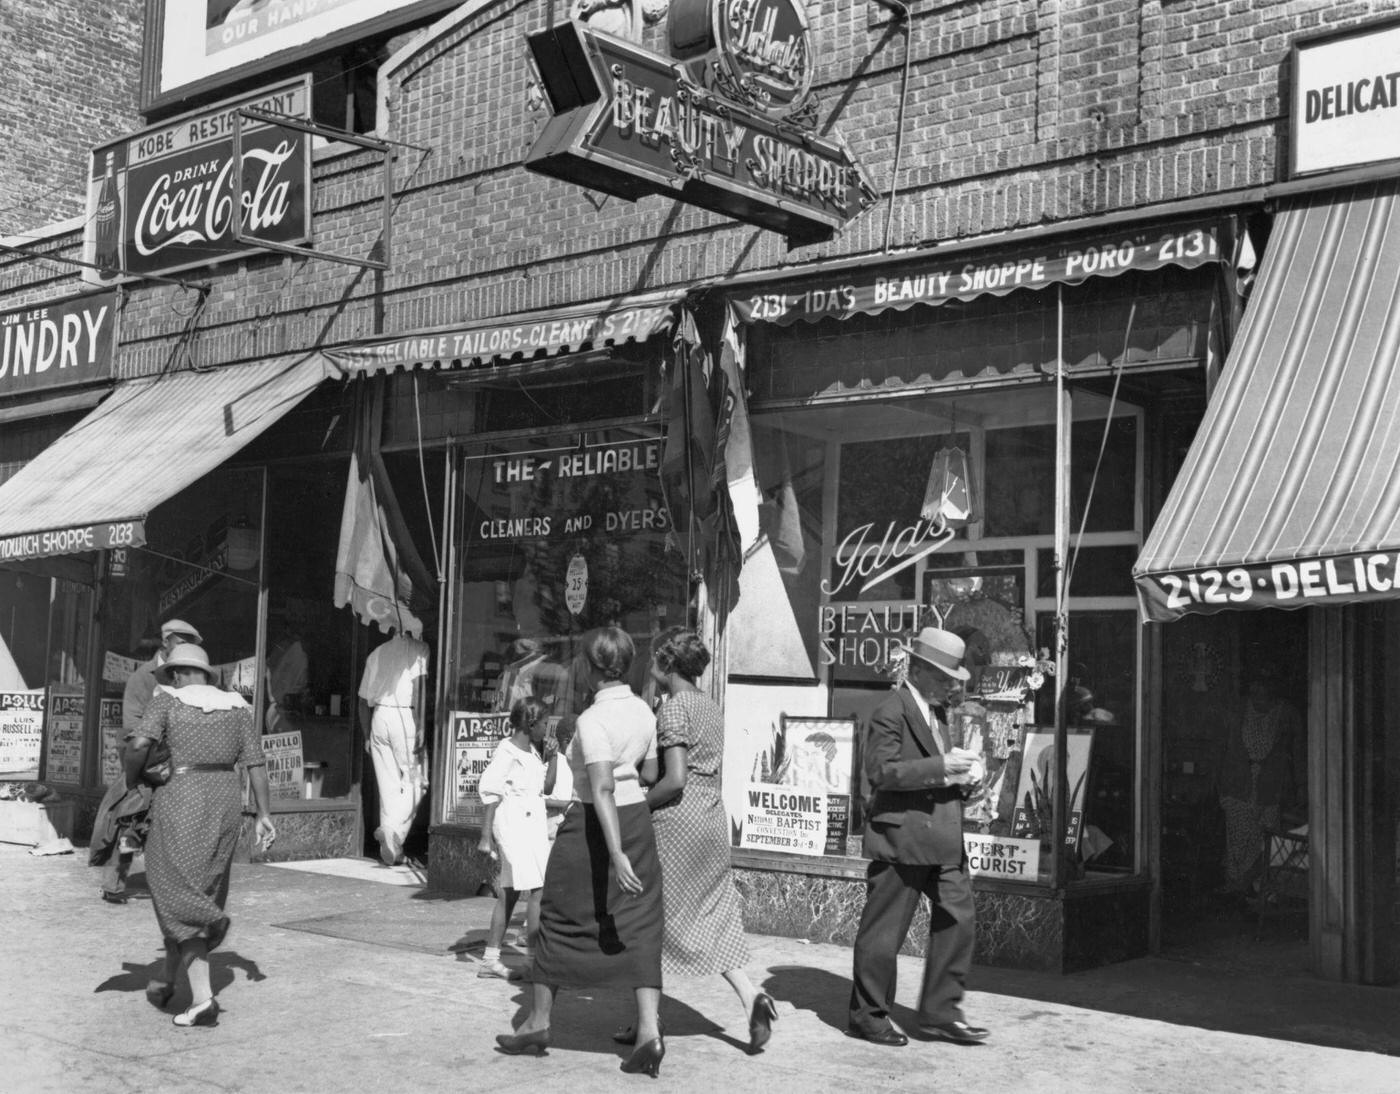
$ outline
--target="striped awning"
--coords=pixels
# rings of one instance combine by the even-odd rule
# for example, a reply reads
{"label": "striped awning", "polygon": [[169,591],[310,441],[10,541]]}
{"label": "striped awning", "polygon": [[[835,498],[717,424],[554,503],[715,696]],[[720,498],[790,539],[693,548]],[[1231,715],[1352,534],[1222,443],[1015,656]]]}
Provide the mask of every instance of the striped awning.
{"label": "striped awning", "polygon": [[1390,180],[1299,198],[1280,211],[1244,321],[1193,444],[1134,569],[1142,615],[1152,622],[1231,609],[1338,605],[1400,596],[1400,181]]}
{"label": "striped awning", "polygon": [[139,547],[145,544],[144,523],[149,511],[230,458],[300,403],[327,375],[326,361],[317,352],[198,372],[189,371],[119,383],[105,401],[69,429],[0,488],[0,563],[18,563],[120,547]]}
{"label": "striped awning", "polygon": [[391,338],[371,339],[326,350],[327,357],[341,373],[347,376],[416,368],[460,368],[531,359],[644,341],[672,329],[678,304],[687,290],[675,289],[536,312],[490,317],[450,327],[404,333]]}

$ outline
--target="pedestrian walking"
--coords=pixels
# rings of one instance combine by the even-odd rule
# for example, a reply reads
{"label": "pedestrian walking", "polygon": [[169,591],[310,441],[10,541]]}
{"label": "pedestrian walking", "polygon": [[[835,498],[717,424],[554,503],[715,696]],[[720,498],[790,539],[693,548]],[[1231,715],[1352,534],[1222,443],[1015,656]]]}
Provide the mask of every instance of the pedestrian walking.
{"label": "pedestrian walking", "polygon": [[656,778],[655,720],[650,709],[625,682],[636,652],[631,638],[618,627],[606,627],[588,633],[582,641],[582,675],[594,694],[593,703],[579,715],[569,754],[580,805],[569,809],[557,834],[546,872],[534,960],[531,1010],[515,1033],[496,1036],[499,1048],[507,1054],[545,1053],[550,1043],[553,1002],[559,986],[626,987],[635,992],[637,1044],[621,1070],[657,1075],[665,1052],[657,1016],[662,981],[660,956],[663,926],[662,879],[650,814],[642,781]]}
{"label": "pedestrian walking", "polygon": [[848,1035],[883,1046],[903,1046],[909,1038],[890,1023],[889,1011],[895,995],[897,958],[922,895],[930,900],[930,932],[918,1013],[919,1028],[925,1036],[966,1044],[985,1041],[989,1030],[967,1024],[961,1008],[965,979],[971,967],[975,936],[975,906],[962,839],[962,798],[975,773],[975,756],[950,745],[945,704],[955,683],[968,680],[963,639],[950,632],[928,626],[907,646],[907,679],[882,700],[871,715],[864,743],[864,770],[872,790],[864,840],[865,853],[871,860],[867,870],[867,897],[854,945]]}
{"label": "pedestrian walking", "polygon": [[210,982],[208,954],[222,944],[231,924],[225,910],[232,862],[241,827],[242,797],[236,764],[247,767],[256,811],[255,835],[261,848],[270,847],[276,833],[269,811],[270,796],[263,752],[251,708],[240,694],[215,687],[207,653],[196,645],[177,645],[157,671],[159,687],[128,750],[127,777],[133,784],[141,778],[153,747],[163,740],[170,750],[171,776],[153,795],[146,859],[148,881],[166,952],[161,977],[147,984],[147,999],[163,1010],[174,996],[177,970],[185,970],[192,1004],[172,1020],[179,1027],[214,1025],[219,1011]]}
{"label": "pedestrian walking", "polygon": [[124,689],[122,711],[123,742],[119,750],[121,765],[118,775],[108,787],[96,814],[89,850],[89,864],[104,867],[100,895],[106,903],[124,904],[128,901],[127,880],[135,854],[143,849],[148,827],[152,788],[141,782],[130,783],[126,777],[125,756],[131,739],[139,733],[143,717],[157,686],[155,674],[177,644],[202,644],[200,633],[184,620],[172,619],[162,625],[160,645],[154,657],[138,666],[128,679]]}
{"label": "pedestrian walking", "polygon": [[[769,1040],[777,1013],[773,997],[756,990],[743,969],[750,958],[744,938],[740,902],[732,877],[730,823],[720,792],[725,727],[721,710],[696,684],[712,659],[701,638],[692,630],[674,626],[656,637],[650,673],[665,696],[657,712],[657,744],[661,776],[647,791],[664,883],[664,929],[661,969],[665,978],[722,975],[739,997],[749,1028],[748,1053],[760,1053]],[[621,1044],[636,1039],[631,1027],[614,1036]]]}
{"label": "pedestrian walking", "polygon": [[532,954],[538,927],[541,890],[551,845],[546,799],[546,764],[543,757],[546,732],[545,705],[533,698],[517,698],[510,711],[511,736],[499,743],[479,781],[478,792],[486,809],[478,849],[501,863],[498,890],[478,978],[519,979],[522,974],[505,966],[501,959],[501,949],[510,919],[521,895],[526,897],[526,953]]}

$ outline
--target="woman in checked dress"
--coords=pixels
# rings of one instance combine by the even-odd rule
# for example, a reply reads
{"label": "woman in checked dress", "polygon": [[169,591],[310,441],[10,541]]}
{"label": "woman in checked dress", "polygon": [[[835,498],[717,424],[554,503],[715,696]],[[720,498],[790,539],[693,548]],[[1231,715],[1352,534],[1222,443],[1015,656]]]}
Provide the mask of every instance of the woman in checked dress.
{"label": "woman in checked dress", "polygon": [[179,1027],[215,1025],[219,1009],[211,986],[207,954],[221,944],[231,924],[225,912],[232,860],[241,828],[242,802],[236,764],[243,763],[248,769],[257,815],[255,830],[260,847],[269,848],[276,834],[269,813],[269,791],[265,762],[250,706],[239,694],[214,687],[208,656],[200,646],[178,644],[157,672],[158,687],[144,715],[139,736],[132,738],[126,761],[128,781],[133,785],[140,779],[150,748],[164,737],[170,749],[173,773],[168,783],[157,787],[152,801],[150,830],[145,849],[148,885],[166,949],[162,977],[149,983],[145,992],[150,1003],[164,1010],[174,995],[177,969],[184,968],[191,992],[191,1006],[172,1020]]}
{"label": "woman in checked dress", "polygon": [[[760,1052],[769,1040],[777,1013],[773,997],[755,989],[743,969],[748,960],[738,894],[733,882],[730,863],[730,823],[721,796],[721,768],[723,749],[723,715],[719,708],[695,683],[709,665],[710,655],[697,633],[675,626],[656,637],[651,674],[667,695],[657,712],[657,748],[662,760],[660,778],[647,790],[663,877],[664,921],[662,964],[664,977],[723,975],[738,995],[749,1023],[749,1054]],[[624,1040],[631,1035],[630,1029],[616,1035]]]}

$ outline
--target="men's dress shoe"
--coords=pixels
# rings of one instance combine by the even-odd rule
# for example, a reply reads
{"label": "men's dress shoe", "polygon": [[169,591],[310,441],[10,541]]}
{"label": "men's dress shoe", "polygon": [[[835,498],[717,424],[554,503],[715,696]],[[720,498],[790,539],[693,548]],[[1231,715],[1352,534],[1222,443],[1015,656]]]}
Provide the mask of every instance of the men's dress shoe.
{"label": "men's dress shoe", "polygon": [[864,1040],[873,1044],[894,1047],[900,1047],[908,1044],[908,1037],[904,1034],[891,1026],[875,1031],[868,1031],[851,1028],[846,1029],[846,1035],[853,1038]]}
{"label": "men's dress shoe", "polygon": [[986,1040],[990,1032],[987,1028],[973,1026],[961,1021],[924,1025],[920,1027],[921,1032],[934,1039],[940,1039],[959,1044],[979,1044]]}

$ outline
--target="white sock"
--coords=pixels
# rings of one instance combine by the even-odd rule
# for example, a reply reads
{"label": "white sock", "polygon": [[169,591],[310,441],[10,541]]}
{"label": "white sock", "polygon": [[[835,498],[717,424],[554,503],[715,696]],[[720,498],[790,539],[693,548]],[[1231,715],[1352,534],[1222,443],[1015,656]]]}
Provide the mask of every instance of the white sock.
{"label": "white sock", "polygon": [[499,947],[486,946],[484,950],[483,959],[485,963],[491,964],[499,962],[501,957],[501,951]]}

